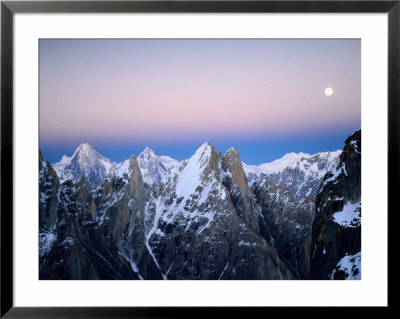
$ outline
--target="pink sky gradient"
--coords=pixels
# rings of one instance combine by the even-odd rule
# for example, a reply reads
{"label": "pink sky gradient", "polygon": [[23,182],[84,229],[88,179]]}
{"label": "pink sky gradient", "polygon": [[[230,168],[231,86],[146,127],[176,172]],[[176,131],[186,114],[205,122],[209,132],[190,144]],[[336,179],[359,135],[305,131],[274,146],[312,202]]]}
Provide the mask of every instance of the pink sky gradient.
{"label": "pink sky gradient", "polygon": [[[148,141],[160,141],[187,140],[202,137],[206,140],[210,136],[221,138],[236,136],[264,137],[322,130],[333,130],[338,127],[360,125],[361,103],[360,40],[253,40],[191,40],[159,40],[93,41],[41,40],[40,51],[40,137],[45,141],[59,141],[77,139]],[[335,93],[328,98],[324,93],[325,87],[332,87]]]}

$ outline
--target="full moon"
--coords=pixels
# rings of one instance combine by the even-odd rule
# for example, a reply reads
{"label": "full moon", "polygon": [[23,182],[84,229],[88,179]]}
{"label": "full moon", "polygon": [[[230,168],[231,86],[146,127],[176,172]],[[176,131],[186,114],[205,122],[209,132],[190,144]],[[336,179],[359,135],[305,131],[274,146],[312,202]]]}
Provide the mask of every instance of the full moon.
{"label": "full moon", "polygon": [[333,93],[333,89],[329,87],[324,90],[326,91],[324,91],[326,96],[331,96]]}

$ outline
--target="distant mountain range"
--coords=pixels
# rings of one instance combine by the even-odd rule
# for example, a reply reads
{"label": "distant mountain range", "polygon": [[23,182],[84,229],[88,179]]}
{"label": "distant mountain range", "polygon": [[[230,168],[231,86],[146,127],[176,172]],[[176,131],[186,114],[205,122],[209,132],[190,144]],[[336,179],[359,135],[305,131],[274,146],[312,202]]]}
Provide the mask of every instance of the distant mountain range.
{"label": "distant mountain range", "polygon": [[289,188],[295,196],[307,196],[315,199],[318,187],[325,174],[338,164],[341,151],[338,150],[333,152],[323,152],[312,155],[304,153],[288,153],[281,158],[269,163],[265,163],[257,166],[243,163],[243,167],[250,184],[251,185],[258,177],[263,176],[270,178],[275,184]]}
{"label": "distant mountain range", "polygon": [[99,154],[90,144],[85,143],[78,146],[74,153],[70,158],[64,154],[60,162],[52,164],[52,165],[58,176],[61,182],[69,179],[76,182],[83,176],[85,176],[91,185],[94,186],[98,185],[111,171],[115,167],[116,163]]}
{"label": "distant mountain range", "polygon": [[[109,173],[121,165],[124,161],[118,164],[98,153],[93,146],[87,143],[85,143],[78,146],[71,158],[63,154],[62,161],[52,164],[61,182],[71,179],[72,181],[77,182],[84,175],[89,182],[94,187],[100,184]],[[138,159],[144,182],[151,186],[160,181],[162,177],[170,167],[180,164],[179,162],[167,156],[157,156],[154,151],[147,147],[143,152],[139,154]]]}
{"label": "distant mountain range", "polygon": [[238,279],[360,279],[361,239],[361,134],[359,130],[347,139],[343,151],[321,153],[313,155],[291,153],[276,161],[256,166],[246,165],[241,160],[238,150],[232,146],[224,155],[208,143],[202,144],[190,158],[180,162],[166,156],[159,156],[147,147],[138,157],[134,155],[118,164],[103,157],[88,144],[81,144],[71,157],[64,156],[60,162],[52,165],[39,152],[39,279],[203,279],[219,280]]}
{"label": "distant mountain range", "polygon": [[[243,162],[242,163],[245,174],[250,187],[258,177],[267,177],[272,180],[275,184],[289,188],[295,196],[308,196],[315,199],[318,186],[326,173],[338,164],[341,151],[323,152],[312,155],[304,153],[288,153],[281,158],[269,163],[265,163],[260,165],[249,165]],[[52,164],[61,182],[70,179],[76,183],[84,175],[91,185],[95,187],[100,184],[109,173],[121,165],[124,161],[118,164],[100,154],[89,144],[81,144],[75,151],[71,157],[64,155],[60,162]],[[169,169],[180,164],[180,162],[168,156],[162,156],[156,155],[154,151],[147,146],[137,158],[144,182],[150,186],[158,184]]]}

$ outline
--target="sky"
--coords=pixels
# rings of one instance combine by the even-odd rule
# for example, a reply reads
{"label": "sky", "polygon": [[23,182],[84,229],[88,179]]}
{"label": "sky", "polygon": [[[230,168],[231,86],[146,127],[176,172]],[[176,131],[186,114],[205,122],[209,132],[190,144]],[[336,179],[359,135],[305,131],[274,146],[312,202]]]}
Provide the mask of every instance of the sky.
{"label": "sky", "polygon": [[[71,155],[80,143],[90,143],[103,155],[117,162],[139,154],[147,145],[160,155],[168,155],[179,160],[189,158],[200,145],[207,141],[223,153],[232,146],[237,146],[242,160],[249,164],[259,164],[272,161],[290,152],[314,153],[342,149],[346,138],[361,127],[361,41],[357,39],[127,39],[72,40],[64,39],[41,39],[39,43],[39,107],[40,147],[46,159],[53,163],[59,161],[63,154]],[[329,87],[333,89],[333,95],[327,96],[324,90]]]}

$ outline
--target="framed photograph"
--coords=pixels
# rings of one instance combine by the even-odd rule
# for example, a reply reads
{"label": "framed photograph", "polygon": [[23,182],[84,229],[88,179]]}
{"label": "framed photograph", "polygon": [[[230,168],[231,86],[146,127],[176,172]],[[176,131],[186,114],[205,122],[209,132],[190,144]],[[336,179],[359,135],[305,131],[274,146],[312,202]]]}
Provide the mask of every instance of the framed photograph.
{"label": "framed photograph", "polygon": [[211,309],[222,316],[227,307],[248,312],[248,307],[284,307],[288,310],[309,310],[313,307],[378,307],[389,310],[389,212],[398,209],[393,193],[399,176],[398,120],[399,90],[400,3],[389,1],[1,1],[1,317],[186,317],[195,310],[205,315]]}

